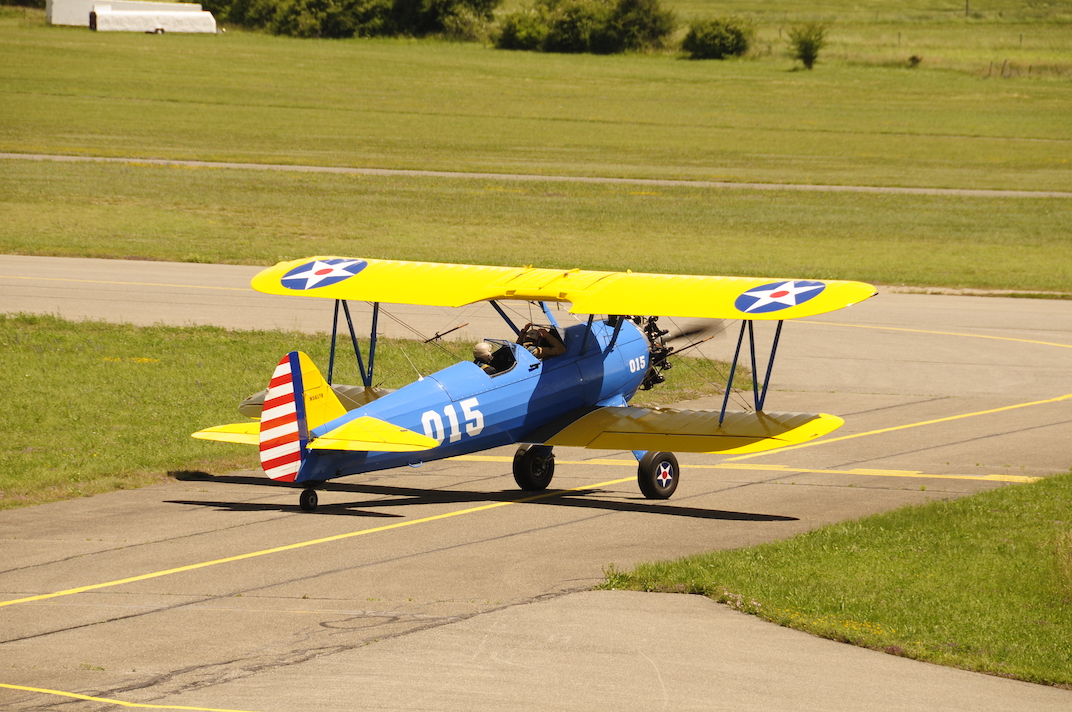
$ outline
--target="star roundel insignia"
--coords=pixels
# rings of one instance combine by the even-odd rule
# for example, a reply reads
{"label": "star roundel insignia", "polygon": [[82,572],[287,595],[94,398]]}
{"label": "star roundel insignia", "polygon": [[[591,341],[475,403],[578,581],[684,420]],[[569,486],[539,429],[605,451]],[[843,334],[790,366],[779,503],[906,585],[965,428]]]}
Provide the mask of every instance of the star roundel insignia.
{"label": "star roundel insignia", "polygon": [[658,464],[656,479],[661,488],[667,488],[673,479],[673,467],[670,462],[664,461]]}
{"label": "star roundel insignia", "polygon": [[367,267],[368,263],[363,260],[339,258],[324,260],[317,260],[306,263],[287,272],[281,279],[282,286],[289,289],[300,290],[306,290],[329,286],[340,282],[357,274]]}
{"label": "star roundel insignia", "polygon": [[781,310],[796,306],[810,300],[822,292],[825,288],[825,282],[798,280],[772,283],[750,289],[738,296],[735,302],[735,307],[740,311],[746,313],[767,313]]}

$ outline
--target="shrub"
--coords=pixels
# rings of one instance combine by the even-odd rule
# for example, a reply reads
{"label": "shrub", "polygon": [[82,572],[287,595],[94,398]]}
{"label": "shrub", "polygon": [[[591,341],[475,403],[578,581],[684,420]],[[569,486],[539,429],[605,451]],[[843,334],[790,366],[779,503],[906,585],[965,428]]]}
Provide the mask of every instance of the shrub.
{"label": "shrub", "polygon": [[434,33],[443,32],[448,18],[459,16],[468,11],[472,16],[488,20],[492,19],[494,10],[503,0],[393,0],[393,18],[398,32],[420,36]]}
{"label": "shrub", "polygon": [[443,36],[447,39],[455,41],[476,42],[484,42],[488,40],[489,34],[489,20],[484,16],[478,14],[468,7],[462,7],[443,18]]}
{"label": "shrub", "polygon": [[604,54],[661,46],[674,29],[675,21],[673,12],[662,9],[657,0],[538,0],[533,7],[511,13],[502,18],[495,44],[500,49],[522,49],[570,53],[590,52]]}
{"label": "shrub", "polygon": [[535,8],[531,8],[513,12],[506,15],[500,20],[499,32],[495,39],[495,46],[500,49],[533,51],[541,49],[549,31],[547,20]]}
{"label": "shrub", "polygon": [[220,20],[255,28],[264,28],[276,34],[304,37],[322,37],[341,38],[357,36],[420,35],[443,32],[451,36],[469,36],[481,32],[502,0],[202,0],[202,5]]}
{"label": "shrub", "polygon": [[825,46],[826,26],[819,23],[809,23],[791,28],[788,32],[789,43],[793,58],[800,59],[808,71],[812,69],[821,48]]}
{"label": "shrub", "polygon": [[682,50],[688,54],[690,59],[722,59],[727,56],[740,56],[748,52],[754,33],[753,28],[744,21],[736,18],[693,21],[690,26],[687,34],[682,43]]}
{"label": "shrub", "polygon": [[611,14],[610,6],[601,0],[541,0],[548,20],[548,32],[542,47],[545,52],[580,53],[592,51],[593,39],[597,45],[608,43],[606,35]]}
{"label": "shrub", "polygon": [[663,46],[666,39],[675,31],[676,19],[674,13],[661,7],[658,0],[618,0],[610,19],[611,31],[609,35],[613,37],[617,49],[612,51],[638,50]]}
{"label": "shrub", "polygon": [[[392,28],[390,0],[280,0],[274,7],[272,12],[262,25],[275,34],[302,37],[345,38],[356,36],[372,36],[390,33]],[[266,2],[252,8],[261,13]]]}

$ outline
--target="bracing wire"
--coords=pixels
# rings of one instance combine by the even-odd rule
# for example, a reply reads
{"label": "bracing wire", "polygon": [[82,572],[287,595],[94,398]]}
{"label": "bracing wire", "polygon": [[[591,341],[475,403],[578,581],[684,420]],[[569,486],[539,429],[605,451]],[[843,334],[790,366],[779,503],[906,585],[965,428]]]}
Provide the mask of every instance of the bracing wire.
{"label": "bracing wire", "polygon": [[[717,361],[704,355],[701,351],[697,351],[699,357],[712,365],[716,374],[722,379],[721,383],[713,381],[702,372],[689,363],[689,359],[679,357],[674,360],[674,366],[683,366],[688,369],[702,380],[714,387],[719,394],[724,394],[726,385],[729,381],[729,370],[719,366]],[[746,410],[753,410],[753,405],[743,394],[746,389],[734,387],[730,395],[735,404]],[[731,323],[727,320],[723,320],[720,326],[716,328],[709,338],[725,333]],[[684,338],[688,344],[685,348],[696,346],[703,342],[694,341],[690,336],[686,335],[678,338]],[[673,327],[680,333],[686,331],[673,318],[667,317]],[[681,356],[678,352],[684,349],[676,349],[670,356]],[[752,374],[753,379],[757,376]]]}

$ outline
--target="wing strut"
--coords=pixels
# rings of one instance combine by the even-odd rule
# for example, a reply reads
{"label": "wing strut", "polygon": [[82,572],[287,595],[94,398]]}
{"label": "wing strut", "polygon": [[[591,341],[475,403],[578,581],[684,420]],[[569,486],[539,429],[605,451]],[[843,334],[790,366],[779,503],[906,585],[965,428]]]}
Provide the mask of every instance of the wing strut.
{"label": "wing strut", "polygon": [[371,326],[370,339],[370,343],[368,359],[368,370],[363,384],[367,387],[372,387],[374,363],[375,359],[377,342],[377,330],[380,307],[380,302],[374,302]]}
{"label": "wing strut", "polygon": [[337,342],[340,304],[343,309],[363,384],[366,388],[372,386],[374,365],[377,343],[377,331],[380,303],[374,301],[373,306],[367,371],[364,363],[347,301],[338,298],[335,303],[327,380],[328,385],[332,384]]}
{"label": "wing strut", "polygon": [[335,301],[333,321],[332,335],[330,347],[329,364],[327,378],[327,382],[330,386],[333,382],[333,375],[336,347],[338,325],[339,309],[341,300],[337,299]]}
{"label": "wing strut", "polygon": [[753,378],[754,405],[757,412],[762,412],[768,390],[770,378],[779,342],[784,320],[779,320],[776,329],[770,353],[761,392],[759,388],[759,382],[755,375],[757,371],[756,362],[754,329],[752,320],[742,320],[741,327],[725,391],[719,418],[719,425],[721,426],[726,415],[726,411],[745,334],[747,328]]}
{"label": "wing strut", "polygon": [[589,338],[592,332],[592,326],[596,315],[589,315],[587,322],[581,349],[580,353],[583,356],[587,351],[587,349]]}
{"label": "wing strut", "polygon": [[489,300],[490,305],[496,310],[517,336],[520,336],[520,329],[516,326],[512,320],[499,305],[496,300]]}
{"label": "wing strut", "polygon": [[356,335],[347,300],[342,300],[342,304],[353,346],[355,355],[362,378],[363,383],[366,387],[370,385],[367,376],[358,341]]}
{"label": "wing strut", "polygon": [[781,331],[785,320],[779,320],[777,325],[766,372],[763,387],[762,394],[758,396],[755,409],[762,412],[768,389],[769,382],[780,338]]}
{"label": "wing strut", "polygon": [[621,330],[625,317],[620,315],[613,317],[615,320],[614,329],[611,340],[606,348],[606,352],[609,353],[614,347]]}

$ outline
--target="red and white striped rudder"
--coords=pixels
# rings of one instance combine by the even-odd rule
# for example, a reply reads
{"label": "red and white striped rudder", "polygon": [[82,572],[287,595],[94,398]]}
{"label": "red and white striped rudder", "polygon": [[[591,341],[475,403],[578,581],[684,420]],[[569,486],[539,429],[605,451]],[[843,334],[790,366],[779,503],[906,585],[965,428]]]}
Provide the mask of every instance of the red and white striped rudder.
{"label": "red and white striped rudder", "polygon": [[282,358],[272,376],[264,402],[261,418],[259,443],[261,464],[269,478],[286,482],[294,482],[305,454],[304,439],[308,437],[305,420],[298,352],[291,352]]}

